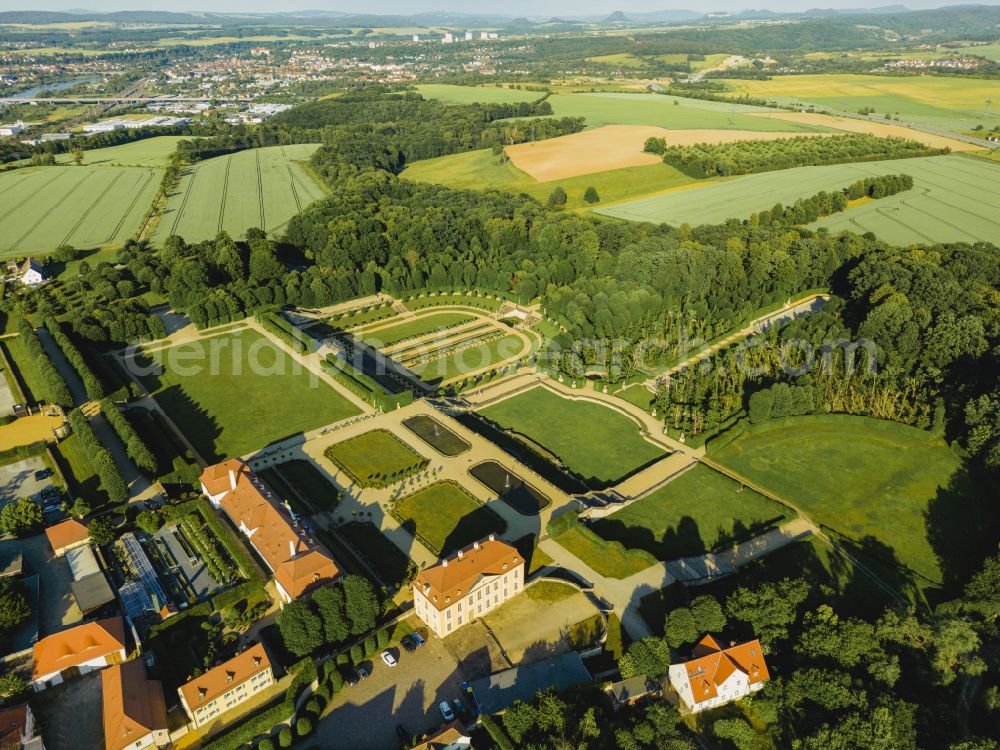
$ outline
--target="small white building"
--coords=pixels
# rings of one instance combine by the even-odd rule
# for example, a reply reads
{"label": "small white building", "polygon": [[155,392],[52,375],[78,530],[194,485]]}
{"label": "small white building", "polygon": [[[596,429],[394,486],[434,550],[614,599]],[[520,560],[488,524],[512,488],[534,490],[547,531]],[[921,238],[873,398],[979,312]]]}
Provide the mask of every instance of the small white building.
{"label": "small white building", "polygon": [[769,676],[760,642],[756,640],[723,648],[711,635],[707,635],[694,647],[691,660],[671,665],[668,674],[670,683],[679,696],[679,710],[683,713],[695,713],[714,708],[739,700],[761,689]]}
{"label": "small white building", "polygon": [[33,258],[29,257],[23,263],[19,264],[13,261],[8,262],[8,272],[14,276],[23,284],[27,286],[37,286],[44,282],[47,278],[43,266]]}
{"label": "small white building", "polygon": [[11,124],[4,124],[0,125],[0,137],[17,135],[25,130],[26,128],[25,124],[20,120]]}
{"label": "small white building", "polygon": [[454,36],[449,32],[444,34],[442,41],[443,44],[450,44],[454,42]]}

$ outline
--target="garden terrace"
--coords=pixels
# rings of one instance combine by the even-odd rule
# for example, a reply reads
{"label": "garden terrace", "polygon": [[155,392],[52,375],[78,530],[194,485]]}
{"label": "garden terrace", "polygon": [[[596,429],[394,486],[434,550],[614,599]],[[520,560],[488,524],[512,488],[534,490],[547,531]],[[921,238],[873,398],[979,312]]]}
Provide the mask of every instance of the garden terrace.
{"label": "garden terrace", "polygon": [[392,433],[383,429],[377,429],[356,436],[327,448],[324,455],[351,478],[358,485],[364,487],[375,487],[386,486],[418,472],[429,462]]}
{"label": "garden terrace", "polygon": [[390,587],[401,586],[414,576],[416,571],[415,565],[373,524],[368,522],[351,522],[337,528],[336,535],[371,566],[381,582]]}
{"label": "garden terrace", "polygon": [[465,489],[453,481],[443,481],[431,485],[398,500],[391,511],[394,518],[436,556],[445,556],[493,533],[502,534],[506,529],[506,522],[493,510],[479,501]]}

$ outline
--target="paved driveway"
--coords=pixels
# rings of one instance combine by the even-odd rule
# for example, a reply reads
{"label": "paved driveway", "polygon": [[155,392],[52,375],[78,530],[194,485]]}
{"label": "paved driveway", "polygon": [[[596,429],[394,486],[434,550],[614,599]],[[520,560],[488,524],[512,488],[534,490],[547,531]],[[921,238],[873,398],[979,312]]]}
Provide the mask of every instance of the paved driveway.
{"label": "paved driveway", "polygon": [[0,467],[0,507],[19,497],[29,497],[36,498],[42,489],[52,484],[49,479],[38,481],[34,479],[35,472],[46,468],[44,461],[39,457],[30,457]]}
{"label": "paved driveway", "polygon": [[72,579],[68,563],[65,558],[55,558],[45,534],[38,534],[25,539],[6,539],[0,542],[0,547],[5,554],[12,550],[19,552],[23,555],[25,565],[40,577],[40,637],[44,637],[81,621],[82,615],[72,594],[70,586]]}
{"label": "paved driveway", "polygon": [[47,750],[77,750],[99,748],[103,747],[103,719],[101,677],[100,671],[95,671],[32,696],[31,703]]}
{"label": "paved driveway", "polygon": [[460,698],[462,681],[469,678],[462,675],[457,662],[444,647],[440,639],[432,638],[412,655],[394,648],[399,658],[399,665],[391,669],[376,658],[372,676],[354,687],[346,687],[334,698],[317,728],[316,734],[308,739],[303,746],[317,745],[325,750],[395,749],[401,746],[395,734],[395,725],[400,722],[412,733],[428,730],[444,723],[436,705],[442,700]]}

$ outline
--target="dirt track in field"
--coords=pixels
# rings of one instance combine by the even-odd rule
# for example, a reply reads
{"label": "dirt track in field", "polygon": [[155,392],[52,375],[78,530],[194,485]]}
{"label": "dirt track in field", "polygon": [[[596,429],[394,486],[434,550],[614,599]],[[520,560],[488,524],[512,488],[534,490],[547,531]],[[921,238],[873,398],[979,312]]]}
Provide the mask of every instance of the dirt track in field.
{"label": "dirt track in field", "polygon": [[979,146],[943,136],[926,133],[902,126],[888,123],[871,122],[857,119],[816,113],[798,112],[775,112],[773,113],[751,113],[751,116],[766,117],[800,123],[836,128],[844,131],[858,133],[867,133],[881,137],[897,137],[919,142],[933,148],[949,147],[953,152],[983,150]]}
{"label": "dirt track in field", "polygon": [[666,138],[668,145],[692,145],[700,143],[723,143],[754,140],[774,140],[798,136],[823,136],[831,133],[769,132],[711,129],[689,129],[669,130],[654,126],[609,125],[603,127],[546,140],[507,147],[506,152],[515,166],[539,182],[545,182],[622,168],[656,164],[661,160],[659,156],[643,152],[644,143],[649,137]]}

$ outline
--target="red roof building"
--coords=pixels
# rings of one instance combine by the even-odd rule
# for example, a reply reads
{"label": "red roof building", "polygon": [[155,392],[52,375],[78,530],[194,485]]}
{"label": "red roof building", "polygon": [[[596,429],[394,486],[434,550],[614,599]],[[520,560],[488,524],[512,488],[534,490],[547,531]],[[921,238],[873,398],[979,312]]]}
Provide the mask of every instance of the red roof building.
{"label": "red roof building", "polygon": [[691,660],[669,666],[669,681],[679,696],[681,711],[691,713],[717,707],[740,699],[762,688],[769,675],[760,642],[754,640],[724,648],[710,635],[706,635],[694,648]]}

